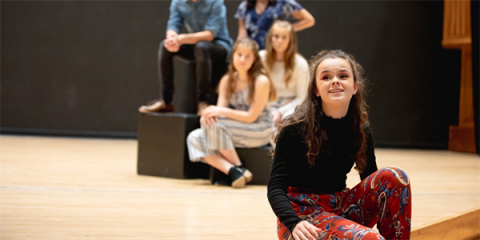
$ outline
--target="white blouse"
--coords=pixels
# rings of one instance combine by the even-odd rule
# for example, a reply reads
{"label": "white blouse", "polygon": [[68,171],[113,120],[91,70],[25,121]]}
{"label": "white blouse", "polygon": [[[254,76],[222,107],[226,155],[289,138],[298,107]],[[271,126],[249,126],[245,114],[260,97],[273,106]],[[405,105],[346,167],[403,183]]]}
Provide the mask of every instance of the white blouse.
{"label": "white blouse", "polygon": [[[287,87],[282,79],[285,73],[285,63],[282,61],[277,61],[274,65],[270,72],[270,77],[277,90],[277,95],[279,102],[281,99],[279,98],[293,98],[293,100],[284,105],[277,109],[281,114],[283,118],[293,113],[295,109],[295,107],[302,103],[306,95],[307,87],[309,79],[308,64],[306,60],[300,55],[296,53],[295,60],[295,68],[293,73],[292,78]],[[265,64],[268,69],[268,67],[265,61],[266,59],[266,49],[259,52],[261,58]]]}

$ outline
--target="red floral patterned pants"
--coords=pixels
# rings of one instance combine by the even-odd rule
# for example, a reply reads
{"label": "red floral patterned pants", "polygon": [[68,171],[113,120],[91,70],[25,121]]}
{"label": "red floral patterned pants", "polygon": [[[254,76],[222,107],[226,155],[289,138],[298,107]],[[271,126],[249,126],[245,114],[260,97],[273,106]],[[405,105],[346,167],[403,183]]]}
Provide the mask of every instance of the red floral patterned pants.
{"label": "red floral patterned pants", "polygon": [[[409,239],[411,224],[411,197],[410,180],[402,169],[395,167],[385,167],[370,175],[353,188],[330,194],[317,194],[312,190],[288,187],[288,196],[294,209],[301,219],[306,220],[322,230],[318,235],[318,239],[387,239]],[[294,239],[289,230],[278,220],[277,227],[279,239]],[[371,228],[377,223],[380,234]]]}

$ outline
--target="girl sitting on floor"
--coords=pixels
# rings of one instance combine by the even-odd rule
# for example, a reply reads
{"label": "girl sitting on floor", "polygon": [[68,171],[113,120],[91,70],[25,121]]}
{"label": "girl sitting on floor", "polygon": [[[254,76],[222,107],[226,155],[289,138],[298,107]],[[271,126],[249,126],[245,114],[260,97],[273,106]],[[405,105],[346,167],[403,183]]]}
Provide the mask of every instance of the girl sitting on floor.
{"label": "girl sitting on floor", "polygon": [[[356,239],[410,239],[412,198],[410,180],[402,169],[395,167],[384,167],[377,171],[373,139],[368,119],[364,94],[365,83],[362,75],[363,69],[352,56],[339,50],[321,52],[311,61],[310,80],[305,101],[297,107],[294,113],[283,120],[279,125],[273,164],[268,187],[268,199],[273,210],[278,218],[277,231],[279,239]],[[345,187],[347,176],[354,164],[362,181],[351,189]],[[376,223],[381,233],[376,232],[371,229]]]}

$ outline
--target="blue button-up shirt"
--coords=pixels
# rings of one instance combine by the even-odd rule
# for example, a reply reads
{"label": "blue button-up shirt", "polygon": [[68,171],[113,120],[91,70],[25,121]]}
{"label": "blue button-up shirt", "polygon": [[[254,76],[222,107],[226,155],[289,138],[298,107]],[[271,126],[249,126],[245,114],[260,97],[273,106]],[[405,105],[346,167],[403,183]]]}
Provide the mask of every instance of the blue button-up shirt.
{"label": "blue button-up shirt", "polygon": [[183,23],[189,33],[194,33],[209,30],[214,36],[214,41],[224,46],[229,54],[232,48],[233,44],[231,37],[230,39],[227,26],[226,11],[223,0],[199,0],[195,2],[188,0],[173,0],[170,7],[170,15],[167,26],[167,31],[173,30],[179,34]]}

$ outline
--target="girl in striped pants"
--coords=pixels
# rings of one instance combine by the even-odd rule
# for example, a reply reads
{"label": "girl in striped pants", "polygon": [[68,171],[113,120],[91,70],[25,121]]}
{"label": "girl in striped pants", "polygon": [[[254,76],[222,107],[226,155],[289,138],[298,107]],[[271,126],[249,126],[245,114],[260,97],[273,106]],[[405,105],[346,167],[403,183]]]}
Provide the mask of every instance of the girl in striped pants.
{"label": "girl in striped pants", "polygon": [[202,127],[191,132],[187,138],[188,151],[191,161],[202,161],[218,169],[232,178],[232,188],[243,188],[253,177],[250,171],[244,168],[236,152],[234,147],[250,148],[259,147],[269,143],[273,132],[268,101],[275,100],[276,91],[263,65],[258,52],[258,45],[251,39],[245,38],[237,41],[233,47],[231,63],[228,72],[221,80],[219,86],[219,95],[217,105],[208,107],[203,111],[200,121]]}

